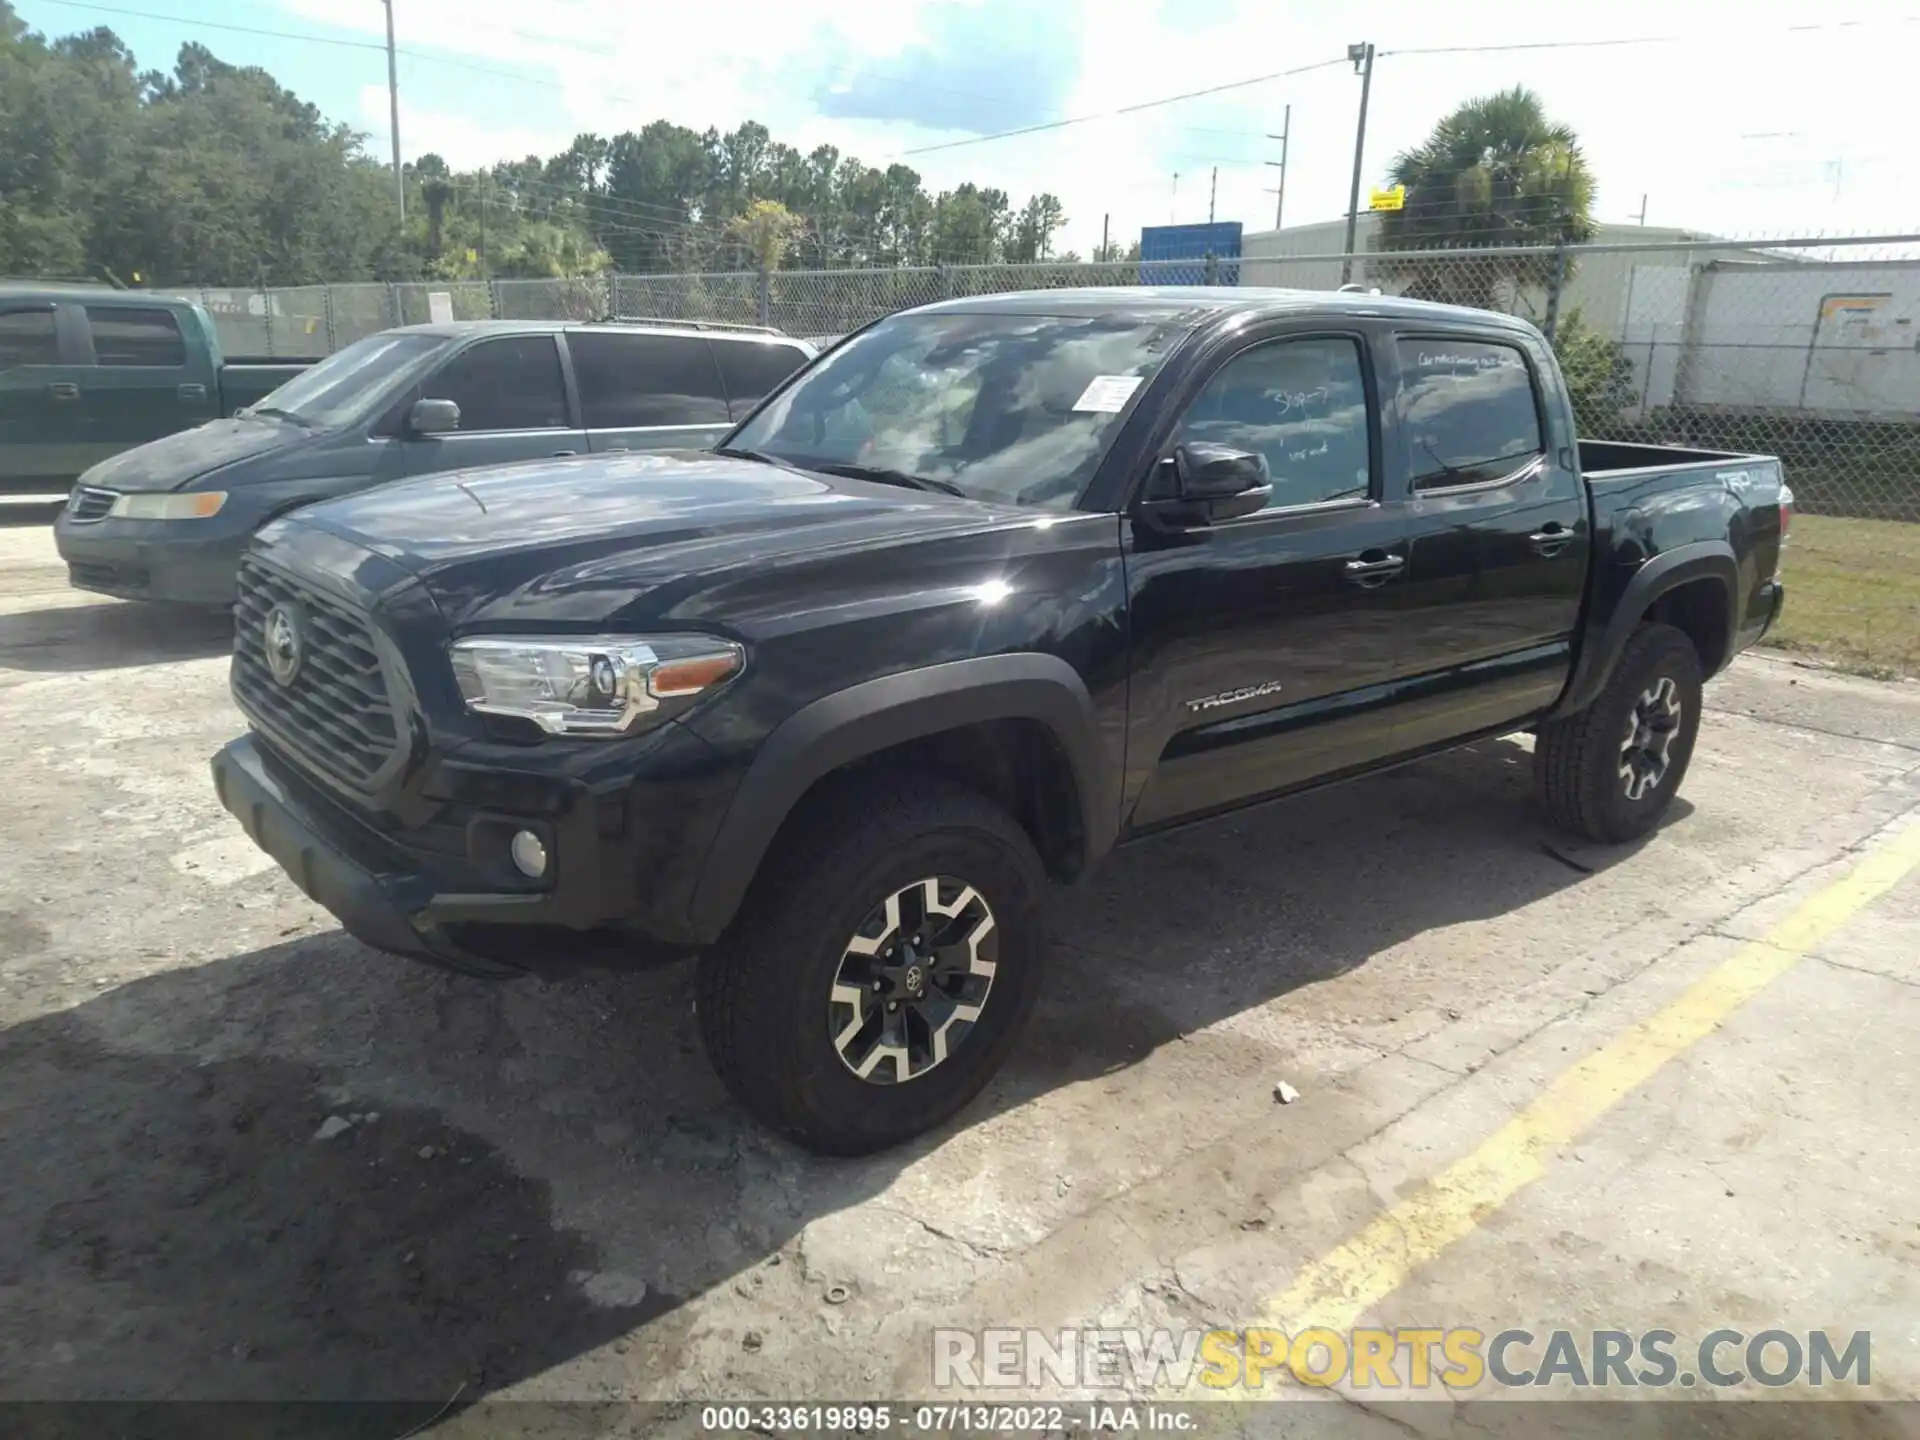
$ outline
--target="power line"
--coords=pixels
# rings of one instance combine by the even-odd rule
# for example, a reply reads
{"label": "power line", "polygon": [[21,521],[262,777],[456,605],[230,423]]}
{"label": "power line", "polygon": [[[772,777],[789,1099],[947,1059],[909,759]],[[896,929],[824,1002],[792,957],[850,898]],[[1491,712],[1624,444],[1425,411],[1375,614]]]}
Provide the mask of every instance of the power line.
{"label": "power line", "polygon": [[963,139],[903,150],[889,158],[900,158],[949,150],[998,140],[1051,131],[1075,125],[1110,119],[1192,99],[1299,75],[1345,63],[1345,56],[1287,70],[1222,84],[1126,106],[1110,111],[1061,119]]}

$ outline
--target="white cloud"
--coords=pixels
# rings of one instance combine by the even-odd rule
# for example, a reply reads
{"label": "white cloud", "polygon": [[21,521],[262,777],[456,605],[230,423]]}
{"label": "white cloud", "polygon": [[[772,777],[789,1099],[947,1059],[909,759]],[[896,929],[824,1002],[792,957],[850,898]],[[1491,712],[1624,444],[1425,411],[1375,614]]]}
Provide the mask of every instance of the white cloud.
{"label": "white cloud", "polygon": [[[1628,219],[1648,196],[1648,220],[1749,235],[1910,227],[1915,162],[1904,145],[1902,56],[1920,33],[1893,13],[1854,9],[1877,23],[1788,33],[1778,12],[1680,7],[1667,0],[1621,0],[1602,11],[1496,0],[1461,7],[1388,0],[1331,7],[1305,0],[1229,0],[1197,9],[1171,0],[1098,0],[1081,10],[1075,80],[1062,114],[1105,114],[1139,101],[1344,55],[1348,41],[1371,39],[1378,47],[1364,179],[1378,181],[1393,153],[1420,140],[1438,117],[1466,97],[1523,82],[1543,93],[1551,113],[1576,127],[1599,178],[1601,218]],[[1262,229],[1271,223],[1277,142],[1283,105],[1293,104],[1287,210],[1290,223],[1338,217],[1346,203],[1359,84],[1347,66],[1052,132],[916,156],[901,152],[963,136],[895,121],[825,119],[810,99],[817,86],[834,82],[821,57],[836,55],[840,79],[889,74],[887,63],[951,27],[927,24],[935,0],[743,0],[718,8],[625,0],[403,0],[399,42],[479,64],[531,67],[549,86],[470,75],[471,108],[402,113],[407,153],[436,149],[461,166],[559,148],[580,129],[610,134],[660,118],[726,130],[751,117],[801,149],[827,142],[874,165],[899,156],[937,189],[968,178],[1023,197],[1043,188],[1060,195],[1071,218],[1064,245],[1090,250],[1108,213],[1117,239],[1149,224],[1206,219],[1209,173],[1219,166],[1217,214]],[[1421,56],[1394,50],[1676,34],[1681,44]],[[281,0],[284,8],[338,25],[350,23],[334,0]],[[362,119],[384,149],[385,95],[369,91]],[[380,6],[354,7],[351,21],[379,34]],[[1836,26],[1849,15],[1809,12],[1808,23]]]}

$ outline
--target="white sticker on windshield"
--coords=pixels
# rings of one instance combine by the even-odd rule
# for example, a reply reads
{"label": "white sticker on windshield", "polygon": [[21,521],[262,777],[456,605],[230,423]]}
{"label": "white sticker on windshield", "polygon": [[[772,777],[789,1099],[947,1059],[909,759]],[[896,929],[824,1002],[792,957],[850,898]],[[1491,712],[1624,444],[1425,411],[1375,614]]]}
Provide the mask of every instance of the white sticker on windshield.
{"label": "white sticker on windshield", "polygon": [[1124,375],[1096,376],[1072,407],[1075,412],[1098,412],[1113,413],[1121,410],[1142,382],[1143,377]]}

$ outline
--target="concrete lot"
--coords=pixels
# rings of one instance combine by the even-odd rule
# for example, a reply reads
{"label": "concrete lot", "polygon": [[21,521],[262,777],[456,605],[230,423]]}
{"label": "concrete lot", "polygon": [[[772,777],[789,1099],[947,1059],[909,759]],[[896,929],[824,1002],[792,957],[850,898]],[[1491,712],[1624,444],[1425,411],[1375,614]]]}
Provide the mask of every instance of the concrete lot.
{"label": "concrete lot", "polygon": [[[956,1126],[905,1151],[858,1163],[814,1161],[745,1124],[700,1056],[684,965],[499,986],[443,975],[362,950],[268,865],[214,801],[204,761],[240,724],[226,696],[223,627],[73,595],[42,528],[0,529],[0,720],[11,761],[0,809],[0,1149],[0,1397],[840,1399],[930,1395],[933,1327],[1409,1325],[1676,1331],[1681,1350],[1716,1328],[1873,1331],[1871,1384],[1849,1397],[1920,1399],[1920,686],[1849,681],[1752,655],[1717,685],[1678,814],[1651,842],[1621,851],[1569,848],[1530,809],[1525,748],[1503,741],[1122,852],[1090,886],[1055,901],[1053,966],[1032,1032],[1006,1072]],[[1443,1434],[1457,1411],[1376,1422]],[[1367,1395],[1334,1411],[1374,1425]]]}

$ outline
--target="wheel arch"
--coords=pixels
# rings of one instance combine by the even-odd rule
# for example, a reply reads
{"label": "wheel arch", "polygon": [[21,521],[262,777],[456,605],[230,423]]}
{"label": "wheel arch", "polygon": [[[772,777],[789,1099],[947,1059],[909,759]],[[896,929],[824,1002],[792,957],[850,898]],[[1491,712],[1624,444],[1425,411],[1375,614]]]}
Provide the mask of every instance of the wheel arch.
{"label": "wheel arch", "polygon": [[882,677],[826,695],[797,711],[773,730],[745,774],[712,843],[689,905],[690,931],[700,943],[711,943],[728,927],[781,830],[820,786],[877,758],[966,754],[988,732],[1044,737],[1065,792],[1058,797],[1071,811],[1050,868],[1062,879],[1077,874],[1111,849],[1117,832],[1117,798],[1109,793],[1091,697],[1079,675],[1060,658],[1033,652],[960,660]]}
{"label": "wheel arch", "polygon": [[1651,559],[1634,573],[1608,616],[1585,626],[1581,650],[1566,691],[1547,718],[1559,719],[1587,708],[1604,687],[1634,631],[1649,618],[1674,625],[1686,633],[1699,652],[1703,679],[1721,670],[1735,653],[1739,567],[1730,544],[1711,541],[1677,547]]}

